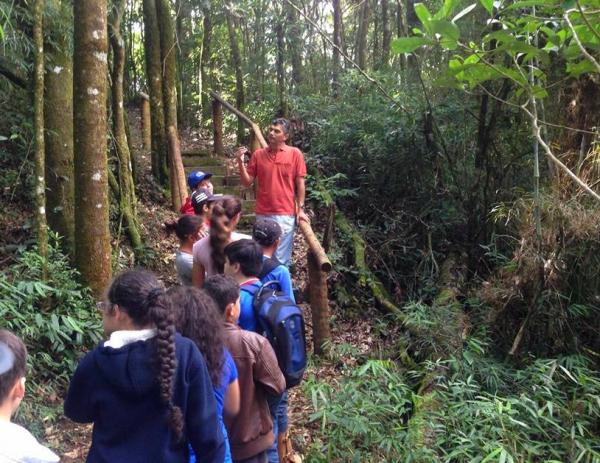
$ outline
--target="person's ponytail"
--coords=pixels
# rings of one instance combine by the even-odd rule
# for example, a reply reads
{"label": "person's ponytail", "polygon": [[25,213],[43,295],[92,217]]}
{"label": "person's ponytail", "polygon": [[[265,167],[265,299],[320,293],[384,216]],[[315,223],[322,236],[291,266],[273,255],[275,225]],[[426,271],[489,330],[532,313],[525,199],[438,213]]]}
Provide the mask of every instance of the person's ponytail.
{"label": "person's ponytail", "polygon": [[232,220],[242,211],[241,199],[232,196],[226,197],[215,203],[212,210],[210,234],[211,256],[215,270],[219,273],[223,273],[225,260],[224,248],[229,243],[230,237],[235,228],[236,223]]}

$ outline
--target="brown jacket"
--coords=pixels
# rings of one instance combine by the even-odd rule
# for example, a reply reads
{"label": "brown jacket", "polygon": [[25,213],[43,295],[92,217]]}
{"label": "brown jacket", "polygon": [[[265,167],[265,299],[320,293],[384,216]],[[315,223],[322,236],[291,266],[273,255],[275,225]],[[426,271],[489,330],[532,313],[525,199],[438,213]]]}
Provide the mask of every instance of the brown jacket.
{"label": "brown jacket", "polygon": [[237,367],[240,390],[240,411],[234,419],[226,422],[232,456],[235,461],[249,458],[269,448],[274,443],[274,435],[272,431],[272,422],[265,394],[278,395],[283,393],[285,389],[285,379],[278,366],[276,356],[268,340],[259,334],[241,329],[239,326],[226,322],[225,327],[226,345]]}

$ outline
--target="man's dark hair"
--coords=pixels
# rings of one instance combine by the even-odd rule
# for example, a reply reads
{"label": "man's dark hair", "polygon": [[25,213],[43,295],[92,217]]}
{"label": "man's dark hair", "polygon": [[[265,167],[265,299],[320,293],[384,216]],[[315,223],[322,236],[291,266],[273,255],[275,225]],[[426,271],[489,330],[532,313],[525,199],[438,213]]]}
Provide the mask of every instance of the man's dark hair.
{"label": "man's dark hair", "polygon": [[239,292],[240,292],[238,283],[230,276],[221,274],[217,274],[207,278],[204,284],[203,288],[210,297],[215,301],[219,311],[223,314],[227,306],[228,305],[236,302],[239,297]]}
{"label": "man's dark hair", "polygon": [[8,330],[2,329],[0,332],[0,365],[3,367],[0,376],[0,404],[4,403],[15,384],[18,379],[24,377],[26,372],[26,364],[27,350],[25,345],[21,339]]}
{"label": "man's dark hair", "polygon": [[290,131],[291,125],[289,120],[284,118],[276,118],[272,120],[271,124],[273,125],[277,125],[281,126],[286,134],[289,135]]}
{"label": "man's dark hair", "polygon": [[250,239],[240,239],[242,240],[234,241],[225,247],[224,252],[229,261],[230,264],[239,264],[242,275],[249,277],[257,277],[260,273],[262,266],[262,262],[263,258],[262,249],[258,243]]}

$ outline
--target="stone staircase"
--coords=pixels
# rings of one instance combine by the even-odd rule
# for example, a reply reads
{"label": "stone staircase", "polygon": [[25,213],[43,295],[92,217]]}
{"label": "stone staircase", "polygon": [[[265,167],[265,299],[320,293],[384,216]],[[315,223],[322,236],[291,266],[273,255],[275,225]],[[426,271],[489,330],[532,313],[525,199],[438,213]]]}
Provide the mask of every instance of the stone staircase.
{"label": "stone staircase", "polygon": [[182,159],[186,176],[193,170],[197,170],[205,172],[209,172],[213,174],[211,180],[213,184],[215,194],[233,195],[242,198],[242,218],[238,226],[239,232],[250,233],[255,219],[255,199],[253,187],[245,188],[241,186],[240,177],[237,169],[227,166],[232,161],[225,157],[212,157],[209,151],[187,151],[182,153]]}

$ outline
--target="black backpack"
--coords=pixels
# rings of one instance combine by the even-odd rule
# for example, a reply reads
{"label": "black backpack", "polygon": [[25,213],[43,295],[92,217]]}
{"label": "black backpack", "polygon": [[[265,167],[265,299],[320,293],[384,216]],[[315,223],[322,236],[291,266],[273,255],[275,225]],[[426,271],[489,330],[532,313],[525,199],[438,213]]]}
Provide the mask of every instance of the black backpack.
{"label": "black backpack", "polygon": [[297,385],[301,382],[307,362],[306,355],[306,349],[305,326],[301,309],[286,295],[281,292],[279,283],[275,280],[264,283],[260,288],[252,285],[245,286],[241,289],[253,296],[253,309],[260,326],[272,346],[277,357],[278,363],[286,381],[286,389]]}

